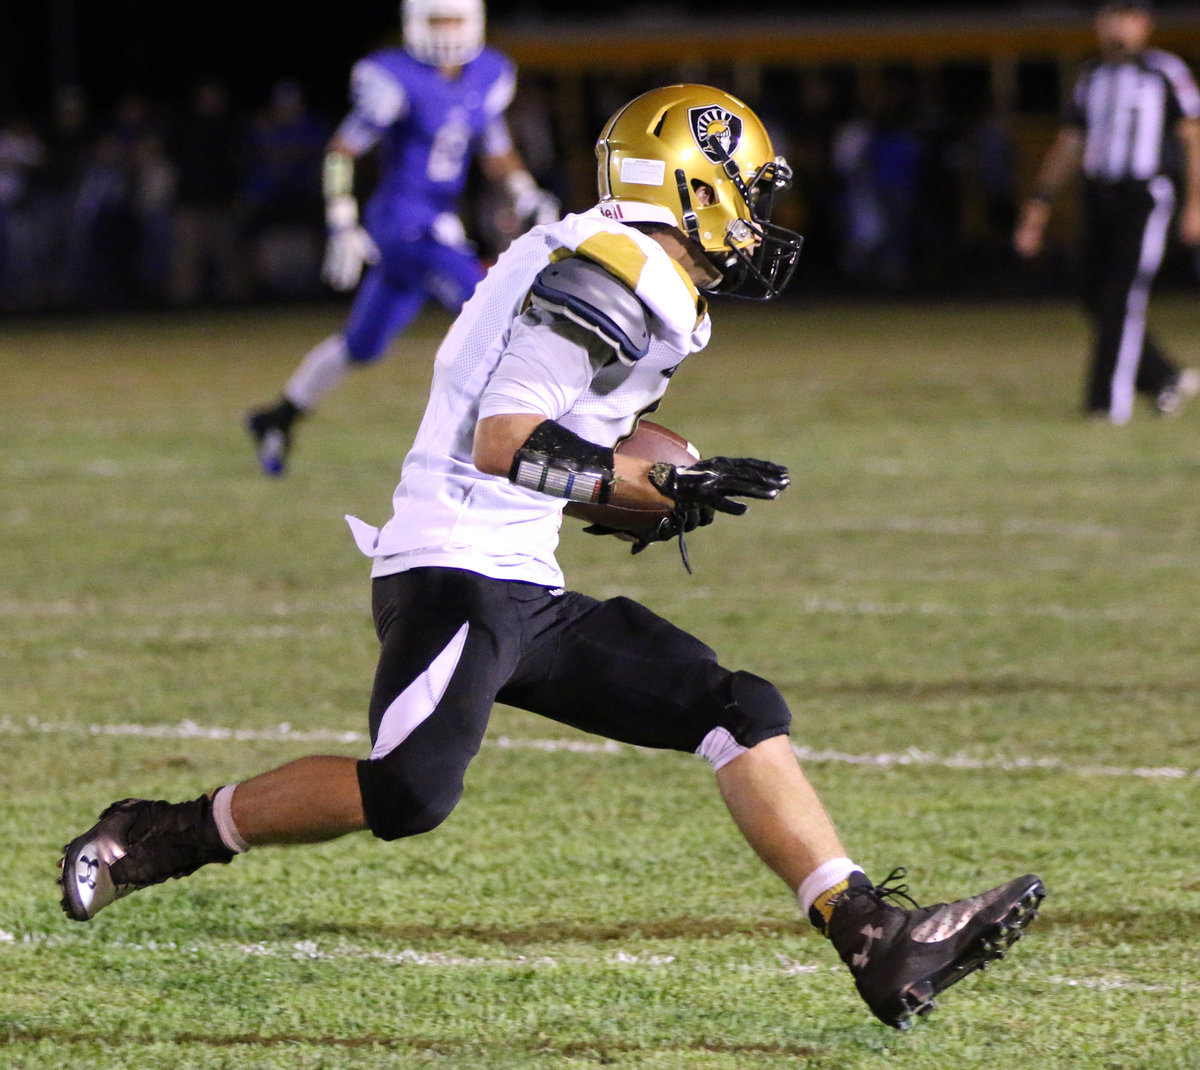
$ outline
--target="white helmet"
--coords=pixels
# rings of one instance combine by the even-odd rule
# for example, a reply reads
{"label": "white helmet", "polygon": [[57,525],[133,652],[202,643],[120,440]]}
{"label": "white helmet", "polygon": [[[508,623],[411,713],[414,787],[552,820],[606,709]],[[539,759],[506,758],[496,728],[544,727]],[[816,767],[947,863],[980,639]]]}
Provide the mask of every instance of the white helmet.
{"label": "white helmet", "polygon": [[483,48],[485,28],[485,10],[483,0],[402,0],[401,15],[405,50],[420,62],[436,66],[461,66],[475,58]]}

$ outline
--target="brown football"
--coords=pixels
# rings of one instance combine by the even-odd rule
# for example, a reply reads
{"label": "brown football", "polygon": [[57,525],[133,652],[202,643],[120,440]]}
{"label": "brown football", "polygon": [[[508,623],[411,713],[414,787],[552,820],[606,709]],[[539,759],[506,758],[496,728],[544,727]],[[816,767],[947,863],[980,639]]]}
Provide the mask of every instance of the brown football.
{"label": "brown football", "polygon": [[[643,419],[631,435],[617,445],[616,453],[643,460],[664,461],[681,467],[700,459],[700,453],[687,439],[663,426]],[[668,509],[639,509],[608,505],[572,503],[567,507],[567,514],[583,521],[619,529],[636,529],[649,526],[668,514]]]}

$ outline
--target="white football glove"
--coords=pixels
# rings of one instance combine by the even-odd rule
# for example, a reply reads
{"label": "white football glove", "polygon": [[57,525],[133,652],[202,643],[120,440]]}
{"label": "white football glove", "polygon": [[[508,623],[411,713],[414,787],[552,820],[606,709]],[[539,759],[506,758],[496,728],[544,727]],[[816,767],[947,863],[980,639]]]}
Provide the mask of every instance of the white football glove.
{"label": "white football glove", "polygon": [[328,201],[326,215],[328,235],[321,277],[333,288],[340,291],[351,291],[359,282],[365,264],[374,264],[380,259],[379,249],[367,231],[359,224],[357,203],[352,196],[340,196]]}
{"label": "white football glove", "polygon": [[523,223],[528,222],[531,226],[551,223],[560,218],[561,210],[559,201],[552,193],[537,186],[532,176],[525,172],[519,171],[510,176],[506,185],[513,202],[513,210],[517,218]]}

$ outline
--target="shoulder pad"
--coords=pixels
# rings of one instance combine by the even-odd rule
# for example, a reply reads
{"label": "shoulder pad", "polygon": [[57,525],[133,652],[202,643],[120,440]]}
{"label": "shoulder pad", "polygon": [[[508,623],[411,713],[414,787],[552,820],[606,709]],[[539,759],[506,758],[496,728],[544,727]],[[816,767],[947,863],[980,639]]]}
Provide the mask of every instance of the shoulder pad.
{"label": "shoulder pad", "polygon": [[633,364],[647,353],[650,341],[649,312],[629,287],[594,261],[578,256],[571,256],[546,267],[535,278],[531,291],[534,304],[559,313],[594,332],[613,348],[624,363]]}
{"label": "shoulder pad", "polygon": [[351,93],[355,111],[374,126],[384,128],[395,122],[407,108],[407,93],[395,69],[388,63],[389,57],[387,53],[376,53],[356,62],[351,73]]}

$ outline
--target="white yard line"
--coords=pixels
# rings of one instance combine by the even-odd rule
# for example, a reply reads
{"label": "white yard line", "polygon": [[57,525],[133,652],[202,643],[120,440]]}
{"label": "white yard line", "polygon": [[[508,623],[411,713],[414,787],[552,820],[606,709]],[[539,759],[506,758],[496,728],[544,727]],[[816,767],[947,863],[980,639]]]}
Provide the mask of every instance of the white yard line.
{"label": "white yard line", "polygon": [[[24,600],[0,597],[0,619],[37,621],[67,618],[104,620],[106,638],[137,639],[146,637],[169,638],[173,627],[185,630],[194,629],[196,620],[204,621],[211,629],[205,636],[245,635],[257,628],[261,636],[271,637],[271,626],[262,622],[262,616],[278,617],[286,628],[295,617],[353,613],[367,620],[365,587],[361,596],[357,592],[343,598],[279,600],[268,605],[231,604],[221,601],[200,600],[154,604],[130,601],[87,599]],[[1014,604],[894,599],[836,598],[814,593],[792,604],[797,616],[822,615],[858,617],[926,617],[964,619],[1052,619],[1068,621],[1129,621],[1158,615],[1160,607],[1137,602],[1121,605],[1075,607],[1051,603]],[[956,582],[978,583],[996,573],[950,569],[936,574],[914,576],[909,582],[949,584]],[[678,598],[700,601],[712,597],[716,589],[700,582],[678,592]],[[594,591],[600,598],[622,594],[639,598],[645,594],[635,586]],[[1186,567],[1185,561],[1168,558],[1155,563],[1155,567],[1176,569]],[[1200,607],[1193,611],[1173,610],[1188,619],[1200,613]],[[1012,522],[1025,530],[1037,525],[1036,521]],[[762,599],[777,599],[777,592],[763,589]],[[306,630],[312,626],[306,621],[300,627]],[[211,625],[212,618],[221,618],[220,623]],[[864,582],[874,582],[867,573]]]}
{"label": "white yard line", "polygon": [[[297,961],[368,961],[385,965],[450,970],[480,970],[611,966],[639,970],[664,970],[694,973],[733,972],[748,974],[790,976],[842,972],[842,965],[793,959],[777,952],[771,961],[713,964],[691,962],[686,956],[617,949],[599,949],[600,963],[594,955],[584,954],[525,956],[473,956],[412,949],[378,950],[351,944],[322,944],[315,940],[281,942],[263,941],[248,944],[207,941],[168,941],[132,942],[119,938],[101,944],[90,940],[88,946],[106,948],[119,953],[140,953],[168,955],[230,955],[248,958],[282,958]],[[1042,976],[1026,972],[1026,979],[1050,985],[1104,992],[1122,991],[1143,994],[1164,994],[1200,991],[1200,984],[1189,982],[1170,984],[1138,981],[1125,976],[1111,974],[1096,977]],[[15,933],[0,929],[0,955],[6,950],[35,947],[65,948],[78,946],[74,935],[41,932]]]}
{"label": "white yard line", "polygon": [[68,722],[50,722],[31,717],[19,722],[3,715],[0,719],[0,734],[15,735],[84,735],[104,737],[136,737],[179,740],[243,741],[258,740],[274,741],[333,742],[364,745],[368,741],[365,733],[352,730],[294,730],[288,722],[264,729],[250,729],[219,726],[203,726],[187,720],[172,724],[83,724]]}
{"label": "white yard line", "polygon": [[1012,537],[1042,537],[1064,540],[1110,541],[1142,536],[1141,529],[1098,525],[1093,522],[1014,517],[1003,521],[992,521],[974,517],[955,516],[945,517],[930,516],[922,517],[893,515],[880,517],[816,517],[790,518],[782,524],[792,531],[840,534],[906,534],[977,538],[987,536]]}
{"label": "white yard line", "polygon": [[[306,615],[351,612],[361,615],[367,614],[369,598],[365,592],[360,598],[358,594],[343,599],[299,599],[292,601],[277,601],[269,604],[235,605],[222,601],[177,602],[153,604],[94,599],[79,600],[25,601],[0,598],[0,618],[38,620],[68,617],[86,619],[104,617],[106,635],[111,634],[108,626],[114,618],[126,618],[139,622],[147,620],[189,622],[196,618],[204,619],[216,617],[227,618],[230,624],[222,632],[237,631],[245,626],[240,622],[249,618],[259,625],[263,616],[286,618]],[[369,615],[362,618],[369,624]]]}
{"label": "white yard line", "polygon": [[977,757],[959,753],[947,756],[930,753],[913,748],[898,753],[854,754],[794,745],[793,749],[802,761],[890,768],[908,766],[922,766],[971,771],[992,770],[1011,772],[1032,771],[1049,771],[1088,777],[1128,777],[1150,779],[1183,780],[1200,777],[1200,770],[1177,767],[1129,767],[1109,765],[1075,765],[1053,757],[996,756]]}
{"label": "white yard line", "polygon": [[[265,625],[261,622],[262,606],[241,610],[218,604],[175,605],[170,607],[124,606],[91,602],[75,603],[67,600],[39,603],[22,603],[0,600],[0,619],[36,621],[66,618],[105,619],[103,638],[125,640],[211,638],[267,638],[283,634],[328,634],[329,628],[317,629],[306,619],[300,624]],[[827,598],[812,594],[792,604],[795,616],[908,617],[980,620],[1045,619],[1076,622],[1123,622],[1141,620],[1160,614],[1157,608],[1138,604],[1080,608],[1051,603],[1016,606],[1008,604],[954,604],[949,602]],[[366,621],[364,603],[352,598],[340,603],[309,603],[281,604],[270,607],[271,615],[289,620],[314,615],[354,614]],[[682,600],[703,601],[714,596],[713,588],[699,584],[678,594]],[[616,596],[645,597],[636,587],[596,591],[599,598]],[[1172,615],[1189,620],[1200,614],[1200,608],[1193,610],[1172,610]],[[222,617],[223,622],[198,628],[194,621]],[[763,591],[762,600],[776,599],[777,593]]]}
{"label": "white yard line", "polygon": [[860,616],[912,616],[946,618],[1002,619],[1025,618],[1071,621],[1126,621],[1142,619],[1150,614],[1146,606],[1118,606],[1094,609],[1081,609],[1052,604],[1023,606],[1001,605],[982,605],[961,606],[938,602],[923,602],[919,603],[829,599],[811,595],[795,605],[796,613],[808,615]]}
{"label": "white yard line", "polygon": [[[1200,769],[1171,766],[1124,766],[1104,764],[1074,764],[1052,756],[1033,757],[1017,755],[972,756],[961,752],[944,755],[912,748],[903,751],[860,754],[796,745],[792,747],[801,761],[820,764],[851,765],[870,768],[930,767],[961,771],[1046,772],[1093,778],[1134,778],[1150,780],[1200,780]],[[44,721],[33,716],[22,720],[0,715],[0,735],[18,736],[59,735],[210,741],[290,741],[316,743],[338,743],[366,748],[370,741],[365,733],[356,730],[298,729],[286,722],[267,728],[240,728],[200,724],[187,720],[172,724],[90,724]],[[498,749],[606,755],[650,754],[655,752],[608,740],[525,738],[502,735],[486,737],[484,745]]]}

